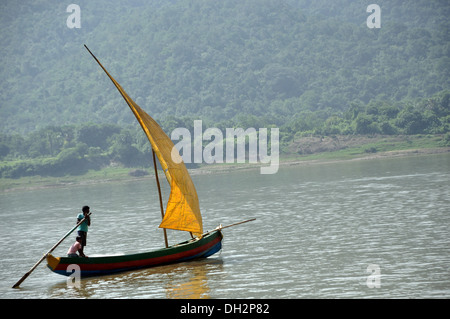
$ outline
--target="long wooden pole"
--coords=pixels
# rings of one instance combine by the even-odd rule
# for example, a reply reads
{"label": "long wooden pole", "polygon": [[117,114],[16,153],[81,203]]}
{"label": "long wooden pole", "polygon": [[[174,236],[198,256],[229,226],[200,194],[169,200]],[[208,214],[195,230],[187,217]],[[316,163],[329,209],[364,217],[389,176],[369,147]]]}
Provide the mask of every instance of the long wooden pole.
{"label": "long wooden pole", "polygon": [[75,227],[74,227],[51,248],[48,252],[44,254],[42,258],[28,271],[12,288],[16,288],[20,286],[20,285],[37,267],[47,256],[49,254],[65,239],[81,224],[84,222],[87,217],[91,215],[91,213],[89,213],[79,222],[77,223]]}
{"label": "long wooden pole", "polygon": [[[164,211],[162,199],[161,190],[159,181],[157,168],[155,154],[155,153],[152,147],[153,160],[155,173],[156,182],[157,182],[158,191],[160,203],[161,215],[162,219],[164,219]],[[167,249],[168,245],[168,242],[166,229],[164,228],[163,228],[165,242],[165,246]]]}
{"label": "long wooden pole", "polygon": [[217,227],[219,228],[219,230],[230,227],[234,226],[248,222],[256,220],[256,218],[252,218],[254,219],[251,219],[235,223],[234,223],[230,225],[225,226],[221,226]]}
{"label": "long wooden pole", "polygon": [[214,231],[219,230],[219,231],[226,228],[234,226],[245,223],[256,220],[256,218],[252,218],[254,219],[251,219],[235,223],[234,223],[230,225],[224,226],[221,225],[217,227],[217,228],[202,234],[202,236],[204,236]]}

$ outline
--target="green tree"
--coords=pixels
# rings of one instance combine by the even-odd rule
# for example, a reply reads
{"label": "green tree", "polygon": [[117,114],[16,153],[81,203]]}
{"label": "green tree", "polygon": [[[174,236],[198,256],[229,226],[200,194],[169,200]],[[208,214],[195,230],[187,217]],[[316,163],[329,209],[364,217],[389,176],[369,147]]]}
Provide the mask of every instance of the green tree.
{"label": "green tree", "polygon": [[380,130],[375,119],[375,116],[366,114],[360,113],[355,120],[355,133],[358,134],[375,134],[380,133]]}
{"label": "green tree", "polygon": [[425,132],[426,126],[426,122],[424,118],[422,113],[418,110],[411,106],[408,106],[399,112],[398,116],[395,122],[397,127],[403,130],[405,134],[420,134]]}
{"label": "green tree", "polygon": [[0,142],[0,159],[3,158],[8,155],[10,151],[10,147],[5,143],[4,142]]}
{"label": "green tree", "polygon": [[113,135],[119,133],[121,129],[119,126],[111,124],[94,124],[90,123],[84,125],[80,127],[78,131],[77,138],[78,142],[83,143],[90,147],[99,147],[105,151],[108,147],[108,139]]}

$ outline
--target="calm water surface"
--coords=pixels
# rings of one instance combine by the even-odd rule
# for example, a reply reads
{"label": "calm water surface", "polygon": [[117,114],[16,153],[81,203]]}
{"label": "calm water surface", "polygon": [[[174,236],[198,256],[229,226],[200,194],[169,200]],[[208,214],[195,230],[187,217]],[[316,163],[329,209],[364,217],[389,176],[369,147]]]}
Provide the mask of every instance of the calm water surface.
{"label": "calm water surface", "polygon": [[[330,164],[282,167],[276,175],[260,175],[259,170],[193,177],[198,192],[206,230],[255,217],[256,221],[224,230],[223,250],[207,259],[108,276],[83,279],[80,288],[67,287],[66,278],[49,271],[43,262],[18,289],[11,289],[12,285],[26,273],[36,261],[74,225],[77,213],[85,203],[90,206],[93,214],[86,250],[87,255],[122,254],[158,249],[163,246],[162,232],[158,227],[160,220],[159,205],[154,179],[143,181],[0,193],[1,231],[0,298],[450,298],[450,292],[450,154],[438,155],[390,159],[352,161]],[[72,234],[53,254],[63,256],[74,239]],[[169,231],[169,243],[174,244],[187,238],[183,233]],[[166,187],[164,193],[166,199],[169,191]]]}

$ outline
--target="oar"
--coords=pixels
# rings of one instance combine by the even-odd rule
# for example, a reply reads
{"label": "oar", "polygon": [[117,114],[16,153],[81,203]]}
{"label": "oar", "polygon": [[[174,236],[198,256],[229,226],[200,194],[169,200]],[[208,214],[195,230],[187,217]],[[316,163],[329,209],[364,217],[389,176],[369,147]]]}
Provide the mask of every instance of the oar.
{"label": "oar", "polygon": [[84,222],[87,217],[91,215],[91,213],[89,213],[79,222],[77,223],[75,227],[74,227],[51,248],[26,274],[11,288],[17,288],[34,270],[47,256],[49,254],[66,238],[81,224]]}

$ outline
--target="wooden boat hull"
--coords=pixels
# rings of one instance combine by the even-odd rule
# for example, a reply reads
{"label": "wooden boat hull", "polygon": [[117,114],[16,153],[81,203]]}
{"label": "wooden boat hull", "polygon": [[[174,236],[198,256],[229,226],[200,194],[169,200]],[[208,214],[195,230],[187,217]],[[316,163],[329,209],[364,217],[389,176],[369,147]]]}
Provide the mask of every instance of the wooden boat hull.
{"label": "wooden boat hull", "polygon": [[47,266],[54,272],[62,275],[69,276],[73,273],[73,268],[67,269],[71,265],[78,265],[81,272],[80,277],[96,276],[138,269],[173,263],[181,262],[199,258],[205,258],[210,256],[219,251],[222,247],[221,243],[223,236],[220,230],[216,230],[199,239],[187,241],[176,245],[151,252],[140,253],[128,255],[97,257],[82,258],[60,257],[55,257],[49,253],[47,256]]}

